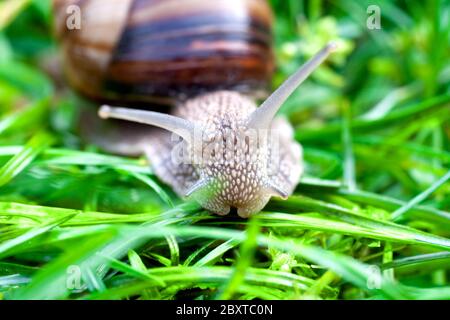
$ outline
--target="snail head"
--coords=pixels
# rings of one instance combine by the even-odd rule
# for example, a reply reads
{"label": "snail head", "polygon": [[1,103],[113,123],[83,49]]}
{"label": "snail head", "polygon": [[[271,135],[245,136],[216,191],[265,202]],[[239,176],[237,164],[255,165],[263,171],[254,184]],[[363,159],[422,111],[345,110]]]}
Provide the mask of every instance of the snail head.
{"label": "snail head", "polygon": [[[241,217],[247,217],[253,213],[258,212],[265,206],[272,196],[287,198],[293,191],[301,175],[301,146],[292,139],[292,128],[275,115],[285,101],[300,84],[318,67],[335,48],[335,44],[329,43],[290,77],[257,108],[251,100],[237,93],[224,91],[194,98],[187,102],[184,109],[197,115],[193,117],[182,117],[150,111],[106,106],[102,106],[99,111],[100,117],[121,119],[156,126],[174,133],[182,139],[182,145],[187,151],[189,162],[195,170],[197,181],[184,190],[184,195],[193,197],[205,208],[218,214],[226,215],[233,206]],[[202,118],[201,112],[208,108],[211,115],[200,121],[187,120],[191,118]]]}

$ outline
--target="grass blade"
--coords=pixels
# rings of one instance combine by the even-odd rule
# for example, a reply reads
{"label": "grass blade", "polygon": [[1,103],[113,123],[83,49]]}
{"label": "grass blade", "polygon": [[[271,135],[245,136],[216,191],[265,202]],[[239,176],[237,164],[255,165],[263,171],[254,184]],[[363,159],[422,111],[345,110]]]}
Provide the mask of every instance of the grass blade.
{"label": "grass blade", "polygon": [[25,9],[25,8],[30,2],[30,0],[7,0],[2,3],[0,3],[0,30],[4,29],[21,11]]}
{"label": "grass blade", "polygon": [[174,205],[168,194],[152,179],[149,177],[139,173],[135,172],[130,172],[130,174],[147,185],[154,190],[157,195],[170,207],[174,207]]}
{"label": "grass blade", "polygon": [[27,167],[34,159],[54,141],[53,137],[45,132],[42,132],[37,134],[25,145],[24,149],[10,159],[0,170],[0,187],[6,184],[10,181]]}
{"label": "grass blade", "polygon": [[110,267],[111,267],[119,271],[123,272],[132,276],[140,278],[145,280],[150,281],[159,286],[165,286],[165,282],[158,277],[148,273],[142,271],[132,267],[116,259],[102,255],[106,260],[108,260]]}
{"label": "grass blade", "polygon": [[357,213],[349,209],[333,204],[310,198],[303,196],[292,196],[287,201],[272,200],[274,207],[288,209],[293,209],[293,212],[317,212],[348,223],[371,230],[377,233],[377,230],[382,230],[396,236],[394,240],[403,238],[406,241],[412,241],[417,244],[430,246],[446,250],[450,250],[450,239],[441,237],[398,224],[387,221],[374,219]]}
{"label": "grass blade", "polygon": [[450,259],[450,252],[436,252],[438,253],[434,253],[418,255],[410,257],[408,257],[397,259],[391,262],[385,263],[380,266],[383,270],[388,269],[394,268],[398,268],[404,266],[423,263],[431,261],[439,260],[443,260]]}
{"label": "grass blade", "polygon": [[82,275],[89,266],[82,263],[90,257],[94,256],[97,251],[115,236],[115,230],[110,229],[105,232],[100,233],[93,237],[78,243],[77,250],[71,250],[66,253],[43,268],[33,277],[33,281],[28,285],[22,288],[16,290],[10,293],[6,298],[21,300],[35,300],[62,299],[68,297],[72,290],[77,288],[72,288],[68,283],[68,268],[72,266]]}
{"label": "grass blade", "polygon": [[[377,130],[392,125],[399,125],[413,118],[416,119],[429,115],[441,109],[448,108],[448,104],[450,101],[450,94],[443,94],[443,95],[431,98],[420,103],[411,105],[391,112],[384,116],[384,117],[372,120],[364,119],[356,119],[352,121],[351,128],[353,132],[367,132]],[[338,136],[342,126],[341,122],[337,122],[326,125],[318,130],[316,129],[309,130],[302,128],[297,130],[295,135],[297,140],[302,141],[310,141],[326,139],[331,136]]]}
{"label": "grass blade", "polygon": [[257,243],[257,237],[260,231],[260,227],[256,219],[251,219],[246,233],[246,237],[244,241],[241,245],[239,253],[239,258],[236,264],[232,275],[218,295],[219,300],[224,300],[231,299],[238,288],[244,280],[247,269],[251,264],[253,259],[254,254]]}
{"label": "grass blade", "polygon": [[41,227],[33,229],[28,232],[9,241],[0,244],[0,259],[4,258],[13,253],[14,249],[23,244],[41,235],[58,226],[71,219],[74,215],[66,216]]}
{"label": "grass blade", "polygon": [[240,243],[234,239],[230,239],[218,246],[203,257],[194,264],[194,266],[199,267],[207,266],[208,265],[221,256],[226,252],[231,249],[235,247]]}
{"label": "grass blade", "polygon": [[409,210],[424,200],[432,193],[442,185],[450,179],[450,171],[448,171],[444,176],[434,183],[427,189],[421,193],[419,194],[411,200],[405,205],[401,207],[392,213],[391,219],[393,220],[397,220]]}

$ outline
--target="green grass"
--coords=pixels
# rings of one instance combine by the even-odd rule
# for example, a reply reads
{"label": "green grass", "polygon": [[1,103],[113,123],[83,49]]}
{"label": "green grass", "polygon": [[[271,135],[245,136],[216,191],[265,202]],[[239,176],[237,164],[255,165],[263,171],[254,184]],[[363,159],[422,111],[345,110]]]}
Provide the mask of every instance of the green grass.
{"label": "green grass", "polygon": [[450,5],[447,1],[414,2],[378,0],[382,15],[382,29],[370,31],[365,25],[368,1],[270,1],[276,13],[275,45],[278,69],[274,79],[274,86],[279,84],[323,44],[338,37],[342,49],[291,97],[280,111],[293,123],[297,140],[303,144],[306,173],[294,194],[286,200],[272,199],[264,211],[248,220],[232,216],[221,217],[208,214],[195,203],[180,199],[156,178],[144,158],[130,158],[106,154],[81,140],[76,129],[78,106],[87,103],[45,72],[58,51],[51,32],[52,19],[48,0],[17,1],[0,1],[0,177],[0,298],[7,299],[426,299],[450,299],[450,54],[450,23],[445,13],[450,11]]}

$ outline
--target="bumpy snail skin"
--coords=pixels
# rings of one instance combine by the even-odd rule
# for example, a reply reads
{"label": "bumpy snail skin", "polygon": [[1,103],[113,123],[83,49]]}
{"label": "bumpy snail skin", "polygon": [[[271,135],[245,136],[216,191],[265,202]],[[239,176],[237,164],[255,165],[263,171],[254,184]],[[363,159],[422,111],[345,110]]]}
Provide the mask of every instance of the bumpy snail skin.
{"label": "bumpy snail skin", "polygon": [[[275,119],[268,133],[275,132],[279,141],[276,161],[269,161],[272,157],[270,146],[264,150],[249,147],[249,142],[242,144],[242,137],[253,135],[246,124],[249,117],[256,109],[256,103],[239,93],[228,91],[220,91],[199,96],[177,106],[172,116],[145,111],[103,106],[99,112],[102,117],[112,116],[116,113],[121,113],[120,118],[145,123],[143,114],[163,116],[166,120],[158,126],[165,126],[165,130],[154,131],[148,138],[144,151],[149,159],[153,169],[158,177],[173,188],[181,196],[191,195],[205,208],[217,214],[224,215],[229,213],[231,207],[237,208],[239,216],[246,217],[262,209],[272,196],[286,196],[292,192],[300,177],[302,171],[301,146],[293,140],[293,131],[287,121],[281,118]],[[181,142],[171,136],[177,128],[183,128],[188,132],[195,126],[199,127],[205,139],[200,150],[189,148],[191,139],[185,135],[183,139],[184,149],[196,152],[195,157],[189,156],[189,159],[200,159],[201,163],[180,163],[173,157],[173,149]],[[210,159],[208,151],[215,150],[228,143],[232,143],[233,154],[229,157],[223,154]],[[177,120],[178,127],[171,129],[170,119]]]}
{"label": "bumpy snail skin", "polygon": [[[247,132],[248,128],[246,121],[251,113],[256,109],[256,105],[250,100],[238,93],[227,91],[221,91],[200,96],[178,106],[173,114],[201,126],[207,139],[204,143],[201,151],[203,163],[195,164],[176,164],[170,155],[177,142],[170,138],[171,134],[164,130],[158,135],[152,136],[149,144],[146,148],[146,152],[156,173],[163,181],[172,186],[177,193],[182,196],[190,193],[205,208],[215,213],[223,215],[228,214],[231,207],[237,208],[239,216],[246,217],[262,209],[273,195],[278,195],[280,189],[283,195],[290,194],[298,182],[302,171],[301,160],[301,146],[293,140],[293,133],[291,127],[285,120],[280,118],[275,120],[269,133],[274,132],[279,133],[279,158],[275,161],[269,161],[271,153],[257,148],[252,150],[242,137],[253,135]],[[228,157],[224,154],[217,154],[213,159],[209,158],[208,150],[216,150],[220,148],[220,144],[226,145],[232,143],[233,154]]]}

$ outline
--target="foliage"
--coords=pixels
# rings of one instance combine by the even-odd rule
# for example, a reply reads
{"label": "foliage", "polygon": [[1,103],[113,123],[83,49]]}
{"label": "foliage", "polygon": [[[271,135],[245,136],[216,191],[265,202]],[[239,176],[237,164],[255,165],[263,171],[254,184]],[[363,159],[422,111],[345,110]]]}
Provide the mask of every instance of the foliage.
{"label": "foliage", "polygon": [[[285,201],[273,199],[263,212],[246,221],[235,216],[217,217],[204,212],[198,205],[179,199],[153,175],[144,158],[135,159],[106,154],[82,141],[76,131],[78,105],[84,101],[51,76],[57,55],[57,45],[53,39],[50,1],[34,0],[25,1],[7,0],[0,4],[0,297],[8,299],[175,299],[179,298],[198,299],[450,299],[450,186],[449,182],[450,147],[450,3],[446,1],[321,1],[271,0],[276,15],[275,40],[278,69],[273,84],[278,85],[326,42],[337,38],[342,49],[292,96],[281,111],[295,126],[296,138],[303,144],[306,173],[293,196]],[[370,30],[366,28],[367,7],[374,2],[382,9],[382,30]],[[82,279],[77,283],[77,271]]]}

